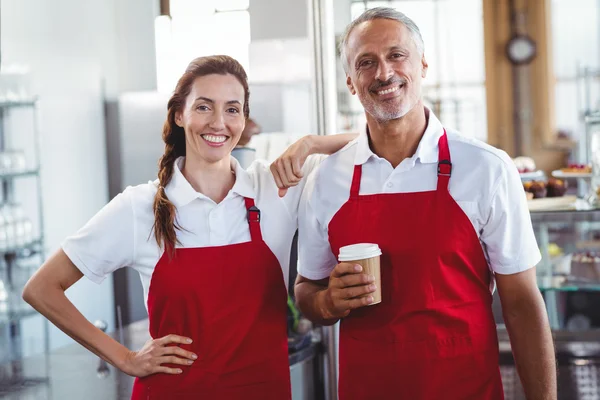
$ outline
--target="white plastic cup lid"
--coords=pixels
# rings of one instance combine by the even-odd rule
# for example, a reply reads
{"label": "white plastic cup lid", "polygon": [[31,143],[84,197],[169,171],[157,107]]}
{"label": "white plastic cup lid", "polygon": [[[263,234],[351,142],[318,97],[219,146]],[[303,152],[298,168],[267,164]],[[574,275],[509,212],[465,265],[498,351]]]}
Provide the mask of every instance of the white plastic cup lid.
{"label": "white plastic cup lid", "polygon": [[378,245],[369,243],[361,243],[345,246],[340,248],[338,259],[341,262],[352,261],[366,259],[373,257],[380,256],[382,253]]}

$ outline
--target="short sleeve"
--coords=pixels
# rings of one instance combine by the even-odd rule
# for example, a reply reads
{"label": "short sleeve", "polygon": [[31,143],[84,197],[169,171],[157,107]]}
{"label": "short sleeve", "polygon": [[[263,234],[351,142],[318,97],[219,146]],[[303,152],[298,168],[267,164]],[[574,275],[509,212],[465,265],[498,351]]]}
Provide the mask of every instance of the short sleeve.
{"label": "short sleeve", "polygon": [[481,239],[487,251],[491,268],[495,272],[501,274],[512,274],[524,271],[536,265],[541,259],[541,254],[537,244],[528,208],[526,197],[519,174],[515,166],[506,164],[492,191],[489,207],[489,217],[481,232]]}
{"label": "short sleeve", "polygon": [[315,211],[318,203],[318,194],[316,182],[318,175],[318,170],[316,170],[308,177],[307,182],[301,197],[299,208],[299,250],[298,273],[304,277],[313,280],[319,280],[329,277],[331,272],[337,264],[337,260],[331,249],[328,238],[327,227],[322,224],[318,219]]}
{"label": "short sleeve", "polygon": [[132,190],[129,188],[114,198],[105,206],[75,234],[65,239],[61,246],[63,250],[69,258],[84,275],[94,282],[99,284],[111,273],[120,268],[133,264],[135,250],[134,241],[135,226],[134,221],[134,213],[132,201]]}

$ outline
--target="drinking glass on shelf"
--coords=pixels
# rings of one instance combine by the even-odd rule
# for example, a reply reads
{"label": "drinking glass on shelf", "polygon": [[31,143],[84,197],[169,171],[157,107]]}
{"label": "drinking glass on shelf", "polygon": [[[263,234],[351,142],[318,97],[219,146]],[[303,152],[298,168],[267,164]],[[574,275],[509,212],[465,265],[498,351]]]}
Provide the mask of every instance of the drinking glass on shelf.
{"label": "drinking glass on shelf", "polygon": [[26,218],[23,211],[22,207],[18,204],[13,203],[9,207],[13,218],[14,228],[14,242],[16,247],[20,247],[26,244],[25,242],[24,221]]}
{"label": "drinking glass on shelf", "polygon": [[13,150],[9,153],[11,153],[12,161],[11,160],[12,167],[12,171],[13,173],[17,173],[22,172],[26,170],[26,159],[24,151],[20,150]]}
{"label": "drinking glass on shelf", "polygon": [[9,153],[7,152],[0,152],[0,173],[4,174],[9,173],[12,167],[12,159]]}
{"label": "drinking glass on shelf", "polygon": [[0,209],[0,214],[2,214],[4,221],[4,228],[6,236],[6,249],[10,249],[16,247],[15,219],[10,206],[8,204],[4,204]]}
{"label": "drinking glass on shelf", "polygon": [[24,151],[20,150],[6,150],[0,153],[0,174],[4,174],[17,173],[22,172],[26,170],[26,159]]}
{"label": "drinking glass on shelf", "polygon": [[2,65],[0,76],[0,102],[12,102],[27,101],[31,99],[31,84],[30,71],[27,65],[10,64],[8,65]]}
{"label": "drinking glass on shelf", "polygon": [[33,235],[33,224],[31,220],[29,218],[25,217],[22,222],[23,224],[23,241],[25,245],[27,245],[32,244],[34,240]]}

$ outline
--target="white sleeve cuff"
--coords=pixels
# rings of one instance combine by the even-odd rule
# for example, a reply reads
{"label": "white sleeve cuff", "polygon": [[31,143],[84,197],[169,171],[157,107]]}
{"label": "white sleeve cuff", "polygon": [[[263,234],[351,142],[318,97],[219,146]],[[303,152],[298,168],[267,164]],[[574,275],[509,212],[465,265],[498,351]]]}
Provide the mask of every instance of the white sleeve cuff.
{"label": "white sleeve cuff", "polygon": [[330,276],[331,271],[325,271],[323,270],[319,271],[315,271],[305,270],[303,267],[302,269],[299,265],[298,270],[298,274],[308,279],[313,280],[323,280],[321,279],[329,278]]}
{"label": "white sleeve cuff", "polygon": [[97,284],[101,284],[107,276],[102,276],[95,273],[90,269],[86,267],[85,263],[83,261],[77,254],[74,249],[71,249],[68,244],[68,241],[65,241],[61,246],[62,249],[71,261],[83,274],[85,276],[93,282]]}
{"label": "white sleeve cuff", "polygon": [[518,260],[510,264],[500,265],[496,264],[491,266],[492,272],[504,275],[509,275],[519,273],[530,269],[536,266],[540,262],[542,258],[539,251],[533,254],[529,257],[524,259]]}

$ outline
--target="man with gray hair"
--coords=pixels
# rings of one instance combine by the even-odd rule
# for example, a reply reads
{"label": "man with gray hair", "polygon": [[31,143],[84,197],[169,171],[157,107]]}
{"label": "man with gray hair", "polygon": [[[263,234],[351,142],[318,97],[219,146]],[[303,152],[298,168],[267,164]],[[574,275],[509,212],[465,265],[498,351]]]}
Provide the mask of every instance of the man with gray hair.
{"label": "man with gray hair", "polygon": [[[458,399],[499,400],[503,398],[496,327],[491,307],[493,289],[497,285],[516,363],[528,399],[556,399],[556,373],[552,339],[544,303],[536,284],[535,266],[541,259],[518,171],[506,153],[444,127],[432,112],[423,105],[421,85],[428,71],[420,29],[405,15],[391,8],[370,9],[349,25],[343,38],[341,52],[350,92],[358,96],[366,112],[367,126],[357,139],[327,159],[309,176],[300,206],[300,264],[294,293],[305,316],[326,326],[341,320],[339,351],[339,400],[369,399],[446,400]],[[364,273],[360,264],[337,261],[340,247],[368,242],[381,248],[381,281]],[[373,304],[376,290],[381,289],[381,303]]]}

